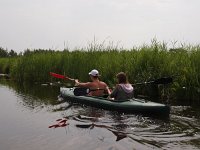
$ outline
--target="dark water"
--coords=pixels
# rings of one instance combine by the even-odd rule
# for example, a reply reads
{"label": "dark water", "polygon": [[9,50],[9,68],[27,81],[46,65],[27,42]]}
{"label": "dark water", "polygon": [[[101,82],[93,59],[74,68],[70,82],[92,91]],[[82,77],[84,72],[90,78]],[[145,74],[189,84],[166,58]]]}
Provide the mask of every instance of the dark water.
{"label": "dark water", "polygon": [[[136,114],[119,114],[115,112],[102,110],[76,104],[71,105],[69,102],[61,101],[57,97],[59,93],[59,87],[41,85],[21,86],[9,82],[7,83],[4,82],[0,84],[0,150],[72,150],[76,150],[80,149],[89,150],[122,150],[145,149],[200,149],[200,110],[192,108],[188,106],[172,106],[170,118],[163,118],[147,117]],[[50,126],[58,123],[57,119],[67,119],[65,127],[49,128]]]}

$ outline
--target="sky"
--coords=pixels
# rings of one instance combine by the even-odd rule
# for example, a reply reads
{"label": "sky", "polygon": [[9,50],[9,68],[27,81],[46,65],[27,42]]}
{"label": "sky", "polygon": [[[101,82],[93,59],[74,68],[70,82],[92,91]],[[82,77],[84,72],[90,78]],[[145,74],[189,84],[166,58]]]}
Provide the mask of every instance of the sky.
{"label": "sky", "polygon": [[12,49],[18,52],[24,51],[26,49],[38,49],[36,48],[47,49],[62,50],[65,48],[70,48],[70,49],[86,47],[95,40],[98,43],[102,43],[109,44],[111,41],[115,45],[126,48],[130,48],[141,45],[146,43],[149,44],[154,37],[159,41],[164,41],[168,43],[175,43],[173,42],[181,43],[200,44],[200,0],[0,0],[0,47],[7,48],[8,50]]}

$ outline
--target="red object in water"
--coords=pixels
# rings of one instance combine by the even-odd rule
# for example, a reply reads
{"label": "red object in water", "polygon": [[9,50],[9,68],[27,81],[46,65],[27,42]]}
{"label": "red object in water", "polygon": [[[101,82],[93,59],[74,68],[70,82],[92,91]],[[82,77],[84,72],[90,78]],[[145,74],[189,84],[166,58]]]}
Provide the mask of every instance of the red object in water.
{"label": "red object in water", "polygon": [[51,126],[48,127],[50,128],[55,127],[53,126],[55,125],[51,125]]}
{"label": "red object in water", "polygon": [[56,124],[55,123],[54,128],[57,128],[61,126],[59,124]]}
{"label": "red object in water", "polygon": [[68,120],[66,119],[58,119],[55,121],[61,121],[56,124],[49,126],[49,128],[54,128],[52,127],[56,128],[60,127],[64,127],[70,124],[65,122]]}
{"label": "red object in water", "polygon": [[60,127],[64,127],[68,125],[64,123],[65,124],[61,124]]}
{"label": "red object in water", "polygon": [[65,118],[64,120],[62,120],[58,123],[66,123],[67,120]]}
{"label": "red object in water", "polygon": [[64,123],[59,125],[61,126],[59,127],[64,127],[70,124],[68,123]]}
{"label": "red object in water", "polygon": [[63,119],[58,119],[55,121],[61,121]]}

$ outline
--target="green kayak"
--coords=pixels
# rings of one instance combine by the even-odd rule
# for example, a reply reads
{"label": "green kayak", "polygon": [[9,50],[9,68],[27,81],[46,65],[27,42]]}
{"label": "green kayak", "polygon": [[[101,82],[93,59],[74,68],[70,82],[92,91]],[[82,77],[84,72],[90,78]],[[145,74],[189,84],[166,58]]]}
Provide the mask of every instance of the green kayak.
{"label": "green kayak", "polygon": [[120,112],[129,113],[140,113],[149,115],[153,115],[155,114],[160,116],[161,115],[169,116],[170,111],[170,107],[166,105],[154,102],[149,101],[142,99],[135,99],[137,98],[121,100],[120,101],[108,100],[107,98],[91,96],[75,96],[74,93],[74,89],[76,88],[67,88],[61,87],[60,89],[60,93],[63,98],[70,101],[78,103],[80,103],[92,106],[109,110],[112,110]]}

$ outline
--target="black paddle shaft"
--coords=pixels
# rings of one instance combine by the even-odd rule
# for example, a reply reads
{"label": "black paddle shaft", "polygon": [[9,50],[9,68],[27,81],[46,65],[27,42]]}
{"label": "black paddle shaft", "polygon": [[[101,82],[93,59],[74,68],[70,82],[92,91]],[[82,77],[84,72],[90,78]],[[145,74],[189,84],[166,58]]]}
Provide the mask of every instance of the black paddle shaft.
{"label": "black paddle shaft", "polygon": [[74,89],[74,95],[77,96],[81,96],[89,94],[89,92],[94,91],[101,90],[105,90],[103,89],[91,89],[83,87],[78,87]]}
{"label": "black paddle shaft", "polygon": [[81,96],[86,95],[91,91],[87,88],[79,87],[81,88],[75,88],[74,91],[73,91],[75,96]]}

